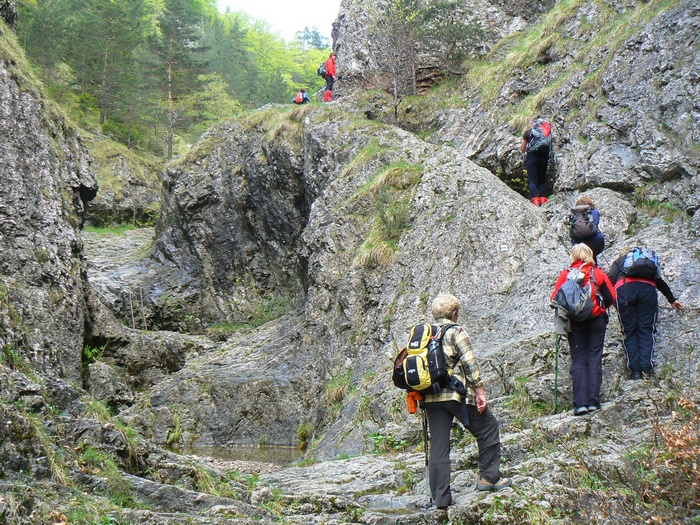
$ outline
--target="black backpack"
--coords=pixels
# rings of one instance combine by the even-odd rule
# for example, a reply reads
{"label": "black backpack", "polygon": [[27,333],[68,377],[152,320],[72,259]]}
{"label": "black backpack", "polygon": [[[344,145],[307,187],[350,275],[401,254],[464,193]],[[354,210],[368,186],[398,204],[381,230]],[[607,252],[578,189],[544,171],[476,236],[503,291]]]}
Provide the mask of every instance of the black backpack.
{"label": "black backpack", "polygon": [[327,73],[326,70],[326,63],[324,62],[318,67],[317,72],[317,74],[322,77],[325,77]]}
{"label": "black backpack", "polygon": [[587,204],[571,207],[571,213],[569,217],[570,237],[574,239],[582,240],[594,237],[598,232],[598,226],[595,224],[592,212],[592,208]]}
{"label": "black backpack", "polygon": [[529,139],[526,146],[527,153],[531,153],[542,156],[549,156],[552,138],[552,127],[550,123],[542,119],[538,119],[530,130]]}
{"label": "black backpack", "polygon": [[454,324],[439,326],[424,324],[419,324],[412,328],[407,346],[401,349],[394,361],[392,380],[395,386],[404,390],[439,394],[443,387],[449,386],[452,381],[451,370],[447,365],[442,342],[444,335]]}

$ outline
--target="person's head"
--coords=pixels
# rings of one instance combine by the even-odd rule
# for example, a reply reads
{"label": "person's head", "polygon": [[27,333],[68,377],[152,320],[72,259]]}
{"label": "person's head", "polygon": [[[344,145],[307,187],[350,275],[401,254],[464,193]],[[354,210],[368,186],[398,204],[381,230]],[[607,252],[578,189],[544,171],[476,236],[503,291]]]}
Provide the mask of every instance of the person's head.
{"label": "person's head", "polygon": [[337,52],[333,51],[330,53],[330,57],[334,58],[336,57],[336,53]]}
{"label": "person's head", "polygon": [[584,263],[595,264],[595,260],[593,252],[590,247],[582,243],[580,243],[573,246],[571,253],[570,262],[572,264],[578,261],[583,261]]}
{"label": "person's head", "polygon": [[432,308],[434,319],[443,318],[454,320],[453,315],[458,312],[460,305],[459,301],[453,294],[440,294],[433,299]]}
{"label": "person's head", "polygon": [[301,93],[306,93],[306,91],[303,87],[301,90]]}
{"label": "person's head", "polygon": [[576,202],[575,206],[584,205],[588,205],[591,209],[595,209],[595,206],[592,200],[588,197],[580,197]]}

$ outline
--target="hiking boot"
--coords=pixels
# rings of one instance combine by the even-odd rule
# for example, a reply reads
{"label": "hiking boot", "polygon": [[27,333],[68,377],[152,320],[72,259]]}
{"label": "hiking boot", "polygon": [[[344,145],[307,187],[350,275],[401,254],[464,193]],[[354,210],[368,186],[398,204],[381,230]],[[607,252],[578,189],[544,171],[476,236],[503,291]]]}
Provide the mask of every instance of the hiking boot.
{"label": "hiking boot", "polygon": [[495,483],[491,483],[486,480],[479,475],[477,478],[476,487],[476,491],[499,491],[511,486],[512,482],[512,478],[506,478],[502,477]]}
{"label": "hiking boot", "polygon": [[589,405],[587,408],[587,410],[590,414],[590,412],[594,412],[598,410],[600,410],[601,407],[598,405]]}
{"label": "hiking boot", "polygon": [[540,206],[548,202],[548,197],[544,196],[546,197],[540,197],[540,202],[539,204]]}
{"label": "hiking boot", "polygon": [[491,491],[493,490],[495,485],[494,484],[489,482],[485,479],[483,478],[479,475],[477,478],[476,485],[476,490],[479,491]]}
{"label": "hiking boot", "polygon": [[579,407],[574,410],[574,416],[581,416],[587,414],[588,412],[589,411],[587,407],[583,406]]}
{"label": "hiking boot", "polygon": [[642,378],[641,373],[640,371],[633,371],[630,376],[630,380],[639,380]]}
{"label": "hiking boot", "polygon": [[512,478],[507,478],[501,477],[498,482],[495,483],[494,486],[493,490],[497,492],[509,487],[512,485]]}
{"label": "hiking boot", "polygon": [[540,204],[539,197],[534,197],[536,198],[531,198],[531,201],[533,205],[539,206]]}

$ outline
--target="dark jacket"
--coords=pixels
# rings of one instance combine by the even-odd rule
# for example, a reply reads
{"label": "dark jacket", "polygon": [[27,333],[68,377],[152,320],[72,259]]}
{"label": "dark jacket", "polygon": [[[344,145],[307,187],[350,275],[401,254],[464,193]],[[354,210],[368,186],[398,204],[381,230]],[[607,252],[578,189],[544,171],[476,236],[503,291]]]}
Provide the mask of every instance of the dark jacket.
{"label": "dark jacket", "polygon": [[653,279],[643,279],[627,277],[621,270],[625,261],[626,255],[623,255],[613,262],[610,269],[607,274],[610,281],[616,289],[617,288],[631,282],[643,282],[654,286],[663,294],[670,304],[673,304],[676,300],[667,283],[660,277]]}

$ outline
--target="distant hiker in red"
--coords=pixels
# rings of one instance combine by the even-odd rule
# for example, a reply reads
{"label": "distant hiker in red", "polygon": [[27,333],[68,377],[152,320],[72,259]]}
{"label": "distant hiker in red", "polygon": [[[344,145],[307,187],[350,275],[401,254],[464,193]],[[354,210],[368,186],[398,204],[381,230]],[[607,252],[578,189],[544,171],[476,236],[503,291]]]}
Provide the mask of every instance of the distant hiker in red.
{"label": "distant hiker in red", "polygon": [[309,103],[310,101],[308,94],[305,89],[301,89],[296,95],[293,101],[296,104],[302,104]]}
{"label": "distant hiker in red", "polygon": [[328,101],[332,100],[332,93],[334,82],[336,79],[336,52],[331,52],[325,64],[326,76],[325,74],[326,84],[326,91],[324,95],[324,101]]}
{"label": "distant hiker in red", "polygon": [[[570,329],[568,336],[571,359],[571,372],[573,392],[574,415],[579,416],[598,410],[600,406],[600,393],[602,381],[602,356],[608,319],[607,309],[617,300],[615,290],[607,275],[595,265],[593,253],[590,247],[581,243],[573,246],[570,259],[571,266],[561,272],[549,300],[562,305],[583,305],[577,315],[570,319]],[[587,295],[582,295],[582,300],[590,299],[585,307],[574,292],[575,288]]]}
{"label": "distant hiker in red", "polygon": [[550,123],[545,120],[538,117],[532,120],[530,127],[524,134],[521,143],[520,148],[525,160],[525,164],[528,175],[528,185],[531,196],[531,200],[533,204],[540,206],[548,201],[546,194],[547,170],[549,160],[551,143],[551,134],[552,128]]}

